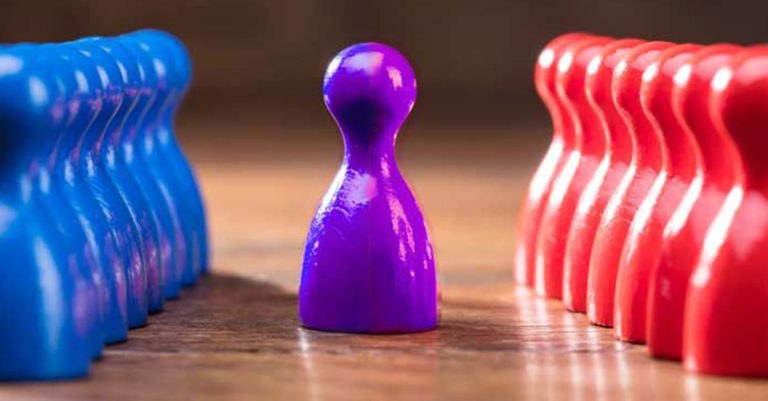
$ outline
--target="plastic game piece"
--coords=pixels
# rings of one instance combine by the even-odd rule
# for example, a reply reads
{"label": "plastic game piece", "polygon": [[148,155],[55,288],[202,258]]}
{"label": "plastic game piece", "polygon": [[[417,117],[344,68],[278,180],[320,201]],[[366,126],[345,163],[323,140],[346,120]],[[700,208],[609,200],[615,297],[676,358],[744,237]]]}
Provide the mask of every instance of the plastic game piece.
{"label": "plastic game piece", "polygon": [[[181,96],[180,92],[185,83],[183,67],[175,65],[185,60],[176,60],[180,56],[185,58],[184,54],[179,54],[179,44],[158,31],[142,31],[123,36],[125,38],[134,41],[152,57],[155,71],[158,78],[158,86],[153,113],[145,118],[148,124],[144,134],[144,139],[138,143],[143,147],[142,155],[165,200],[180,226],[186,251],[186,261],[181,278],[181,284],[186,286],[194,284],[201,272],[203,263],[202,258],[205,245],[204,234],[204,218],[198,212],[202,210],[199,192],[193,176],[184,174],[183,170],[190,171],[189,166],[174,139],[170,138],[173,118]],[[185,186],[190,176],[195,190],[189,190]]]}
{"label": "plastic game piece", "polygon": [[118,252],[118,245],[96,199],[93,195],[80,163],[80,157],[83,152],[82,143],[89,130],[94,129],[103,103],[99,93],[102,88],[99,72],[95,64],[76,49],[67,45],[60,45],[56,48],[67,66],[68,77],[62,74],[74,87],[70,101],[70,123],[67,130],[59,134],[57,145],[51,155],[53,166],[51,170],[52,181],[61,184],[61,190],[66,200],[72,207],[97,264],[101,269],[99,278],[102,282],[102,294],[104,307],[104,334],[106,343],[126,341],[128,332],[127,309],[126,267]]}
{"label": "plastic game piece", "polygon": [[551,41],[540,53],[535,69],[534,80],[537,92],[551,115],[553,131],[551,144],[533,176],[520,207],[516,223],[515,268],[515,281],[530,287],[535,286],[536,266],[535,254],[541,218],[551,189],[552,182],[564,165],[566,156],[573,147],[574,140],[570,128],[570,117],[564,112],[556,95],[555,80],[555,70],[565,48],[568,44],[593,35],[574,33],[560,36]]}
{"label": "plastic game piece", "polygon": [[618,110],[625,120],[634,144],[632,160],[629,169],[606,206],[595,238],[590,261],[587,298],[587,310],[590,320],[596,324],[611,327],[613,323],[615,287],[619,261],[626,239],[630,224],[642,201],[653,188],[658,188],[663,181],[659,176],[663,161],[662,141],[643,111],[640,100],[640,87],[645,70],[650,66],[661,52],[674,45],[667,42],[649,42],[638,46],[628,53],[615,68],[612,84],[613,97]]}
{"label": "plastic game piece", "polygon": [[683,128],[695,136],[701,155],[701,175],[692,182],[691,189],[670,219],[663,234],[662,251],[658,262],[651,271],[648,299],[647,342],[650,353],[658,357],[680,359],[682,351],[682,329],[685,298],[690,276],[698,260],[706,231],[733,184],[734,176],[738,161],[734,156],[735,152],[729,138],[725,137],[715,129],[707,109],[711,80],[716,71],[726,63],[739,48],[733,45],[712,45],[699,51],[678,70],[674,78],[675,85],[672,94],[674,112],[683,123]]}
{"label": "plastic game piece", "polygon": [[[652,356],[683,360],[687,370],[711,374],[768,377],[768,309],[761,306],[768,303],[768,273],[764,268],[768,245],[768,208],[764,203],[767,165],[760,151],[768,144],[761,134],[768,125],[768,45],[745,49],[732,45],[676,45],[666,42],[645,42],[631,39],[606,42],[586,34],[567,34],[551,42],[540,55],[534,82],[553,119],[555,137],[526,194],[518,219],[515,253],[515,278],[518,283],[534,287],[541,296],[557,298],[558,259],[562,257],[562,297],[567,309],[587,312],[591,321],[597,325],[614,326],[618,338],[632,342],[648,342]],[[598,132],[605,145],[592,148],[582,142]],[[579,169],[590,156],[596,162],[585,170]],[[531,251],[531,234],[538,239],[535,252]],[[581,192],[575,205],[569,191]],[[578,72],[580,68],[587,70],[583,80]],[[576,179],[580,173],[591,177]]]}
{"label": "plastic game piece", "polygon": [[646,338],[646,317],[649,281],[653,267],[658,263],[661,251],[663,230],[672,215],[686,197],[696,196],[697,187],[691,187],[692,181],[701,179],[701,155],[694,136],[673,111],[672,94],[675,73],[702,47],[688,43],[672,47],[660,53],[654,62],[646,69],[642,79],[640,100],[645,114],[662,140],[662,164],[653,186],[637,210],[629,230],[619,264],[615,295],[614,327],[617,338],[628,342],[644,343]]}
{"label": "plastic game piece", "polygon": [[568,235],[563,271],[563,302],[567,309],[582,313],[586,312],[587,287],[591,250],[604,208],[627,170],[631,159],[633,145],[625,123],[615,107],[612,96],[611,83],[614,70],[620,59],[632,48],[644,42],[636,39],[623,39],[607,44],[591,61],[588,67],[585,85],[585,94],[596,118],[600,120],[607,145],[605,154],[589,183],[585,187],[577,205]]}
{"label": "plastic game piece", "polygon": [[62,125],[64,104],[56,82],[49,79],[47,68],[42,68],[30,46],[11,46],[0,49],[0,138],[2,142],[0,162],[0,257],[5,261],[0,268],[4,277],[14,279],[0,279],[0,336],[0,380],[27,380],[69,378],[87,374],[93,350],[91,334],[96,325],[93,319],[98,313],[94,299],[94,288],[73,263],[72,246],[50,222],[54,219],[37,195],[32,195],[37,178],[41,147],[53,140],[48,133],[51,128]]}
{"label": "plastic game piece", "polygon": [[188,220],[192,223],[191,232],[194,254],[192,258],[200,273],[207,273],[209,266],[207,228],[204,202],[193,170],[176,139],[174,129],[174,120],[180,104],[190,85],[192,74],[190,57],[182,42],[177,38],[167,32],[155,30],[143,30],[131,34],[138,37],[152,49],[156,47],[159,57],[167,56],[169,69],[167,78],[170,91],[168,95],[167,105],[161,116],[162,121],[157,130],[156,145],[163,154],[168,167],[174,176],[173,183],[177,185],[176,192],[177,199],[188,205],[183,212],[185,216],[182,220]]}
{"label": "plastic game piece", "polygon": [[114,239],[119,256],[125,269],[125,280],[127,289],[126,300],[127,315],[129,328],[139,327],[146,324],[148,311],[145,262],[141,250],[142,244],[136,223],[133,219],[115,184],[106,171],[101,151],[109,130],[113,127],[112,122],[117,118],[123,104],[124,97],[122,83],[122,74],[116,63],[99,45],[106,39],[100,38],[86,38],[73,43],[72,46],[99,67],[100,91],[100,112],[82,139],[79,154],[80,173],[86,182],[102,213]]}
{"label": "plastic game piece", "polygon": [[729,134],[738,152],[744,170],[737,170],[735,185],[728,195],[707,233],[698,265],[692,275],[687,296],[684,323],[683,360],[686,370],[710,374],[768,377],[768,291],[768,271],[765,266],[768,258],[768,205],[765,200],[768,166],[764,151],[768,145],[768,46],[750,48],[739,53],[713,77],[709,111],[717,129],[724,134]]}
{"label": "plastic game piece", "polygon": [[157,218],[137,180],[128,167],[128,159],[133,156],[133,152],[130,127],[135,124],[139,118],[140,72],[135,58],[124,45],[114,40],[99,41],[102,49],[111,56],[122,73],[124,98],[121,106],[107,129],[101,151],[101,155],[105,169],[121,196],[138,228],[145,263],[148,312],[157,312],[163,309],[164,299],[161,273],[168,262],[169,252],[162,252]]}
{"label": "plastic game piece", "polygon": [[158,49],[150,49],[151,40],[144,40],[134,33],[121,36],[121,40],[131,43],[131,46],[139,56],[147,77],[152,77],[153,84],[149,88],[153,96],[152,102],[146,110],[135,141],[137,173],[145,177],[150,185],[147,198],[161,205],[155,209],[164,228],[168,233],[172,247],[172,258],[175,267],[167,272],[174,278],[171,285],[166,279],[166,290],[172,287],[172,291],[166,291],[166,298],[178,297],[181,285],[193,285],[197,280],[198,272],[193,260],[195,251],[192,243],[190,222],[182,217],[183,202],[178,202],[182,197],[174,191],[172,175],[161,154],[157,145],[156,133],[159,128],[161,114],[167,106],[169,91],[168,80],[169,66]]}
{"label": "plastic game piece", "polygon": [[[202,202],[192,175],[183,155],[171,136],[174,113],[190,80],[191,72],[187,53],[174,37],[158,31],[145,31],[116,38],[88,38],[60,44],[28,44],[0,47],[0,177],[0,255],[6,262],[0,269],[6,279],[0,282],[0,380],[45,380],[77,377],[87,374],[91,360],[101,357],[104,344],[127,340],[128,329],[146,324],[148,312],[162,309],[165,296],[177,296],[184,272],[188,284],[194,283],[203,267],[207,243]],[[176,230],[172,241],[162,242],[160,234]],[[164,281],[163,270],[172,267],[168,281]]]}
{"label": "plastic game piece", "polygon": [[137,43],[130,39],[131,35],[124,35],[117,40],[131,52],[139,72],[139,93],[132,118],[124,133],[123,140],[127,167],[146,197],[150,209],[157,219],[162,265],[163,296],[167,299],[178,298],[181,288],[181,279],[187,264],[186,241],[175,204],[170,198],[168,187],[158,175],[153,174],[152,156],[148,156],[148,151],[153,151],[152,131],[156,122],[158,103],[158,80],[155,61],[150,54]]}
{"label": "plastic game piece", "polygon": [[344,138],[345,154],[340,170],[323,199],[309,229],[305,250],[299,297],[299,315],[303,325],[314,329],[345,332],[378,333],[416,332],[433,329],[437,324],[437,302],[436,279],[433,250],[421,210],[401,174],[395,160],[394,145],[398,130],[414,105],[416,94],[415,75],[407,60],[393,48],[377,43],[362,43],[343,49],[329,64],[323,83],[324,102],[337,123]]}
{"label": "plastic game piece", "polygon": [[115,40],[127,49],[131,56],[131,60],[137,69],[138,75],[134,108],[128,115],[121,140],[124,160],[128,173],[132,175],[147,202],[148,210],[153,217],[158,235],[158,247],[161,261],[158,279],[162,290],[160,297],[166,299],[173,299],[178,297],[181,288],[180,275],[184,267],[185,260],[178,260],[179,255],[186,256],[185,248],[179,252],[179,246],[184,246],[183,239],[180,245],[176,243],[178,226],[174,221],[158,188],[146,166],[143,155],[141,144],[146,117],[152,108],[155,100],[155,93],[154,89],[157,85],[157,79],[150,57],[134,43],[119,36]]}
{"label": "plastic game piece", "polygon": [[552,182],[551,189],[541,220],[536,251],[536,290],[539,295],[549,298],[561,299],[563,290],[563,266],[567,237],[579,197],[596,170],[605,153],[606,141],[602,127],[588,105],[584,86],[587,66],[590,61],[610,39],[602,37],[587,37],[567,45],[559,60],[555,76],[556,92],[564,111],[569,115],[571,125],[562,129],[572,129],[571,135],[574,139],[574,146],[565,156],[565,164]]}
{"label": "plastic game piece", "polygon": [[78,81],[73,70],[74,66],[63,58],[62,49],[54,45],[42,45],[35,55],[36,60],[41,66],[46,65],[48,72],[40,76],[47,81],[46,86],[58,85],[62,91],[57,94],[67,106],[60,109],[65,119],[44,133],[50,138],[38,147],[38,170],[31,191],[31,195],[38,197],[42,206],[48,210],[53,219],[49,223],[58,229],[63,242],[67,244],[71,260],[86,283],[88,302],[93,303],[96,312],[90,317],[95,323],[90,325],[89,344],[93,358],[101,358],[105,341],[105,320],[107,312],[108,289],[104,275],[104,267],[97,256],[99,252],[87,238],[78,216],[77,211],[68,198],[63,180],[59,175],[56,154],[65,137],[84,130],[86,121],[78,113],[80,106],[79,90],[83,80]]}

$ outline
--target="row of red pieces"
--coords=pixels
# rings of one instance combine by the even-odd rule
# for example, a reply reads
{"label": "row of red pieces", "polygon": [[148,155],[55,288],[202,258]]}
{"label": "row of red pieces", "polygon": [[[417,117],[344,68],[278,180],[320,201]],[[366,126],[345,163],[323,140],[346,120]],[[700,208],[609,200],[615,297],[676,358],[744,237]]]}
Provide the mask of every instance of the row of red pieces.
{"label": "row of red pieces", "polygon": [[562,300],[568,310],[586,313],[594,324],[612,327],[620,340],[648,344],[652,356],[683,360],[687,370],[717,374],[768,376],[768,198],[768,86],[768,46],[742,47],[726,44],[704,46],[632,39],[616,39],[576,33],[557,37],[541,52],[535,71],[535,87],[551,114],[554,131],[552,144],[534,175],[517,221],[516,281],[534,287],[539,295]]}

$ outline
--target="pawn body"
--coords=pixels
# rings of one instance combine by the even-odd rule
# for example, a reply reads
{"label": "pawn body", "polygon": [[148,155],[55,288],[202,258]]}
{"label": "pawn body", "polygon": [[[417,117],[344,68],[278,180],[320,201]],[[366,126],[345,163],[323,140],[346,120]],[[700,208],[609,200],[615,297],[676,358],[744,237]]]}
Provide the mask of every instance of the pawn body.
{"label": "pawn body", "polygon": [[[72,246],[51,221],[55,219],[41,203],[38,196],[30,196],[30,189],[37,178],[40,146],[51,142],[47,131],[61,123],[62,116],[50,111],[56,107],[57,90],[35,60],[35,52],[19,46],[0,52],[0,140],[4,144],[0,150],[0,247],[0,273],[4,278],[0,283],[0,380],[45,380],[77,377],[87,374],[96,343],[93,334],[100,329],[95,320],[99,313],[92,281],[82,275],[72,256]],[[43,70],[47,70],[51,64],[45,64]]]}
{"label": "pawn body", "polygon": [[700,152],[692,133],[687,129],[674,113],[671,94],[675,73],[701,46],[688,44],[675,46],[660,53],[655,62],[646,71],[641,88],[641,102],[646,116],[652,121],[655,129],[661,140],[664,157],[659,176],[665,175],[666,179],[650,191],[639,207],[630,227],[619,265],[616,283],[614,320],[616,336],[622,340],[639,343],[646,342],[646,317],[649,282],[653,267],[658,263],[661,253],[664,228],[674,212],[683,201],[696,196],[698,185],[690,185],[700,179]]}
{"label": "pawn body", "polygon": [[181,41],[166,32],[151,30],[142,30],[131,35],[149,48],[166,69],[166,99],[160,112],[153,136],[153,147],[157,149],[152,154],[157,161],[154,165],[156,169],[156,174],[164,176],[172,197],[178,208],[179,215],[187,238],[187,263],[190,268],[185,270],[182,284],[193,284],[198,276],[208,270],[208,243],[204,204],[197,180],[191,166],[175,138],[174,127],[174,119],[191,80],[191,65],[189,56]]}
{"label": "pawn body", "polygon": [[682,332],[685,300],[690,276],[698,261],[706,232],[734,183],[734,176],[740,167],[736,152],[728,137],[716,129],[707,110],[712,78],[719,69],[729,61],[739,48],[732,45],[712,45],[698,52],[676,74],[672,99],[677,112],[695,136],[702,155],[702,171],[698,194],[693,201],[684,203],[676,210],[665,229],[662,249],[658,263],[653,267],[649,283],[647,327],[647,342],[649,351],[653,356],[680,360],[682,352]]}
{"label": "pawn body", "polygon": [[105,340],[106,318],[109,295],[109,290],[104,278],[104,267],[99,256],[100,252],[94,244],[88,241],[84,227],[79,218],[77,209],[72,203],[67,193],[66,185],[59,174],[61,168],[57,163],[56,156],[65,136],[85,128],[82,121],[77,117],[79,106],[75,106],[77,89],[71,63],[67,63],[61,56],[61,52],[53,45],[43,45],[34,52],[48,87],[62,89],[56,94],[62,103],[55,106],[57,110],[61,110],[63,119],[42,134],[43,140],[38,148],[36,164],[38,168],[34,177],[31,194],[41,206],[52,217],[48,223],[57,229],[62,239],[62,244],[67,247],[71,265],[77,268],[85,283],[84,287],[89,289],[86,295],[95,307],[96,312],[90,317],[94,323],[89,336],[93,359],[97,359],[101,357]]}
{"label": "pawn body", "polygon": [[178,298],[181,287],[181,277],[186,266],[186,243],[175,204],[169,200],[167,185],[152,173],[152,167],[147,157],[147,149],[153,146],[147,146],[147,140],[154,129],[154,120],[156,116],[158,97],[158,79],[152,57],[137,43],[131,40],[131,35],[124,35],[117,40],[130,51],[138,69],[140,78],[138,91],[139,95],[135,106],[135,111],[129,118],[123,137],[123,147],[126,166],[138,184],[148,202],[149,208],[156,218],[162,259],[161,279],[163,287],[163,294],[166,299]]}
{"label": "pawn body", "polygon": [[148,311],[146,273],[145,259],[141,252],[142,246],[138,227],[132,217],[115,184],[110,178],[104,166],[104,161],[101,154],[105,135],[119,116],[119,111],[123,108],[124,100],[121,72],[115,62],[100,46],[108,39],[98,38],[89,38],[75,43],[79,51],[101,67],[105,74],[100,75],[104,86],[103,91],[101,113],[84,136],[79,154],[79,161],[81,177],[88,185],[91,195],[95,199],[114,238],[119,255],[125,268],[126,301],[129,329],[146,325]]}
{"label": "pawn body", "polygon": [[575,42],[568,46],[559,62],[555,80],[557,95],[570,117],[574,146],[567,156],[564,166],[552,183],[552,188],[543,212],[538,235],[536,253],[536,290],[539,295],[549,298],[561,299],[563,295],[563,273],[564,259],[568,235],[579,197],[595,173],[599,164],[605,153],[606,142],[603,130],[588,105],[584,86],[587,64],[609,39],[600,37],[589,37]]}
{"label": "pawn body", "polygon": [[[53,167],[51,171],[52,181],[58,185],[67,202],[74,211],[87,243],[100,270],[99,275],[103,283],[102,300],[104,307],[104,319],[105,341],[110,344],[127,340],[128,325],[127,306],[126,268],[121,257],[118,244],[102,212],[98,201],[92,194],[78,157],[85,151],[82,146],[83,141],[90,130],[97,127],[102,110],[102,100],[100,96],[100,78],[95,64],[69,44],[56,48],[67,68],[68,77],[73,89],[70,101],[70,122],[65,130],[58,135],[56,148],[52,153]],[[84,78],[77,80],[78,75]]]}
{"label": "pawn body", "polygon": [[611,90],[611,81],[614,70],[619,61],[631,48],[640,44],[641,40],[627,39],[610,43],[592,60],[587,72],[585,87],[587,100],[604,127],[606,144],[606,152],[595,173],[581,195],[578,202],[567,238],[563,274],[563,300],[565,307],[569,310],[582,313],[586,312],[588,279],[591,251],[604,209],[627,171],[631,158],[633,145],[625,123],[614,105]]}
{"label": "pawn body", "polygon": [[515,282],[532,287],[536,284],[536,250],[541,222],[555,178],[560,174],[568,155],[574,147],[574,137],[570,128],[570,121],[556,94],[556,68],[567,47],[573,43],[591,37],[586,34],[574,33],[562,35],[552,40],[540,54],[535,69],[534,81],[537,92],[549,112],[552,123],[552,140],[544,157],[535,171],[522,202],[516,219],[515,236]]}
{"label": "pawn body", "polygon": [[311,224],[306,245],[299,297],[299,312],[302,323],[309,328],[332,331],[372,333],[414,332],[432,329],[437,325],[436,275],[432,247],[420,208],[398,169],[394,157],[394,142],[398,130],[414,103],[416,92],[415,77],[405,58],[393,49],[380,44],[366,43],[347,48],[334,58],[327,71],[323,88],[326,105],[341,129],[346,147],[343,163]]}
{"label": "pawn body", "polygon": [[768,344],[765,340],[768,335],[768,271],[765,266],[768,259],[768,167],[764,153],[768,140],[768,47],[756,47],[739,53],[713,77],[709,112],[717,129],[730,136],[738,151],[742,169],[737,172],[734,187],[729,193],[707,232],[698,265],[691,277],[685,307],[683,347],[683,358],[686,369],[709,374],[768,377]]}
{"label": "pawn body", "polygon": [[[89,282],[70,261],[66,247],[62,247],[59,232],[48,224],[51,218],[36,200],[8,205],[3,198],[0,204],[3,208],[13,207],[14,216],[12,220],[4,222],[5,226],[0,232],[0,257],[7,261],[14,261],[2,267],[3,276],[13,278],[0,281],[0,349],[0,381],[13,380],[43,380],[71,378],[87,375],[94,352],[93,330],[98,328],[93,321],[93,316],[99,312],[92,301],[92,291],[88,291]],[[22,180],[26,177],[16,177]]]}
{"label": "pawn body", "polygon": [[663,159],[663,144],[642,109],[640,98],[640,87],[645,70],[649,67],[660,52],[673,45],[665,42],[649,42],[633,48],[615,68],[612,83],[614,102],[626,123],[633,141],[633,154],[630,167],[605,208],[594,242],[591,255],[588,280],[587,307],[588,316],[593,323],[604,326],[612,327],[614,314],[614,300],[619,263],[631,222],[642,202],[653,188],[663,185],[667,176],[659,174]]}
{"label": "pawn body", "polygon": [[[137,229],[142,255],[144,259],[147,308],[150,313],[162,311],[164,304],[164,296],[162,274],[165,265],[169,263],[170,248],[167,241],[162,241],[157,217],[139,183],[128,167],[129,161],[133,159],[133,148],[125,143],[140,113],[139,104],[140,74],[135,57],[121,44],[115,40],[100,41],[101,49],[110,55],[122,73],[121,86],[125,95],[120,107],[105,132],[99,156],[103,163],[103,168],[124,202]],[[137,320],[144,316],[136,316]]]}

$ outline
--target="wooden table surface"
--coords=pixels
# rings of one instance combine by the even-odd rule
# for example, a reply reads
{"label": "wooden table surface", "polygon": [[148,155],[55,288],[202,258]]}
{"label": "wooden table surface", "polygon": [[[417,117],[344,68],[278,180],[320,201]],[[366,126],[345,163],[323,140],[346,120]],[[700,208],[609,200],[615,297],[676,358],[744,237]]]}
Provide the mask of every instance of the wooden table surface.
{"label": "wooden table surface", "polygon": [[768,381],[695,376],[684,373],[678,363],[649,359],[645,347],[616,342],[610,330],[589,325],[584,315],[566,313],[558,302],[540,300],[525,288],[514,287],[511,278],[514,215],[529,176],[544,148],[549,135],[546,129],[531,127],[409,126],[400,153],[401,167],[425,210],[435,246],[442,292],[440,328],[432,332],[405,335],[355,335],[318,332],[300,328],[296,320],[297,288],[304,238],[310,220],[339,163],[340,143],[330,122],[303,127],[259,126],[214,122],[182,125],[182,132],[192,132],[184,143],[197,168],[207,202],[213,246],[213,274],[150,319],[149,326],[131,332],[129,342],[109,347],[89,378],[72,382],[0,384],[0,399],[178,400],[223,399],[393,400],[398,399],[575,399],[579,400],[722,399],[768,399]]}

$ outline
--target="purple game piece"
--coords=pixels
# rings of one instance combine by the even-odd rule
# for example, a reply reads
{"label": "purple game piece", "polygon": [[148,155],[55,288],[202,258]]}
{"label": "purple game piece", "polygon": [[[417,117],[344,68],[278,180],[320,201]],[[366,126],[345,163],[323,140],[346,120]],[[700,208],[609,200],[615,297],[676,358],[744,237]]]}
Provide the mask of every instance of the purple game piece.
{"label": "purple game piece", "polygon": [[432,246],[420,208],[400,173],[395,160],[394,145],[398,130],[414,105],[416,94],[415,74],[406,59],[393,48],[378,43],[365,43],[349,47],[338,54],[329,64],[324,80],[323,91],[325,104],[336,121],[344,137],[345,154],[341,167],[323,199],[310,227],[306,244],[299,297],[299,314],[303,325],[309,328],[332,331],[370,333],[390,333],[413,332],[433,329],[437,323],[437,303],[436,276]]}

